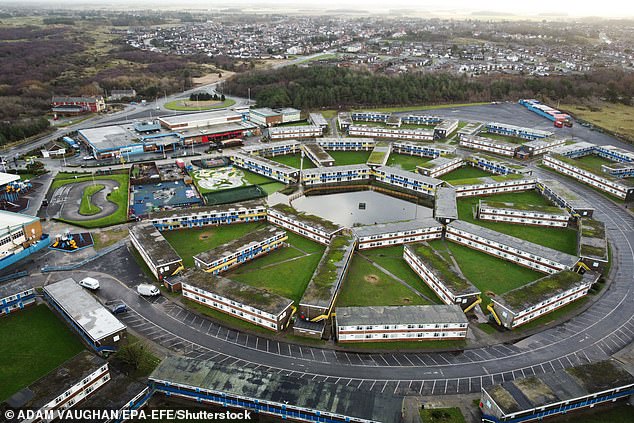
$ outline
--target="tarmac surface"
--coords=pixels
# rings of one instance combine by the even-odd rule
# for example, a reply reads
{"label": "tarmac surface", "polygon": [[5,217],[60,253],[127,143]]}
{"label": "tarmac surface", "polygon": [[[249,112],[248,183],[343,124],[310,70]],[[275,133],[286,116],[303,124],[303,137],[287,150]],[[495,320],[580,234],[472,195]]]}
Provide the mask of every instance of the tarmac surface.
{"label": "tarmac surface", "polygon": [[88,181],[64,185],[56,189],[50,201],[47,211],[47,216],[60,218],[65,220],[80,221],[84,221],[93,220],[109,216],[117,211],[118,205],[114,202],[108,199],[107,195],[119,187],[119,183],[113,180],[103,180],[99,179],[97,183],[104,186],[104,188],[91,196],[91,203],[101,209],[98,213],[91,215],[83,215],[79,213],[79,209],[83,192],[88,186],[93,185],[93,181]]}

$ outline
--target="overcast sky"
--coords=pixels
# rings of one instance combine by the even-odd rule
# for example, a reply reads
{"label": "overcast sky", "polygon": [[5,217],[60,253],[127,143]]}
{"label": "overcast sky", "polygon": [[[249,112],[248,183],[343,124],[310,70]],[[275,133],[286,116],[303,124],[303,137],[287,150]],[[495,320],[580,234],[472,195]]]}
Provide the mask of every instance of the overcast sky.
{"label": "overcast sky", "polygon": [[[358,9],[372,11],[394,10],[399,8],[414,9],[419,13],[432,12],[469,14],[474,11],[489,11],[522,15],[564,14],[572,16],[634,17],[634,1],[630,0],[526,0],[520,1],[512,0],[354,0],[181,0],[177,2],[170,0],[66,0],[61,1],[51,0],[22,0],[31,3],[45,3],[59,7],[69,6],[100,7],[114,6],[120,8],[127,6],[138,9],[158,6],[172,9],[183,8],[214,9],[220,7],[250,7],[272,9],[282,12],[286,9]],[[16,3],[12,1],[0,0],[0,4]]]}

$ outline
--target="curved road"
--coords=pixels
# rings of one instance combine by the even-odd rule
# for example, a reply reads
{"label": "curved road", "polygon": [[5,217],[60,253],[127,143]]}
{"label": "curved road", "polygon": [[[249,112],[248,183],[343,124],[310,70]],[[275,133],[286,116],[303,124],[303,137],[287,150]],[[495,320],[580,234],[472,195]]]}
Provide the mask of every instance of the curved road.
{"label": "curved road", "polygon": [[[132,310],[121,318],[131,328],[168,349],[191,357],[204,358],[294,375],[307,380],[323,380],[364,389],[385,391],[400,395],[412,392],[431,395],[478,392],[482,386],[607,358],[630,343],[634,337],[634,303],[631,292],[634,272],[634,218],[626,211],[590,189],[574,184],[575,188],[596,206],[596,217],[604,221],[612,244],[613,281],[603,296],[583,313],[567,322],[512,344],[503,344],[454,352],[408,353],[382,353],[360,354],[296,345],[229,329],[194,314],[164,298],[159,298],[153,303],[137,296],[132,288],[140,282],[122,265],[114,269],[111,263],[92,263],[89,270],[102,278],[101,296],[107,299],[124,299]],[[125,249],[119,249],[113,258],[118,264],[130,259]],[[557,179],[566,185],[573,185],[566,179],[538,170],[538,174]]]}
{"label": "curved road", "polygon": [[91,197],[91,203],[97,206],[101,209],[98,213],[89,216],[80,214],[79,210],[83,193],[85,188],[93,184],[93,181],[87,181],[78,183],[63,185],[56,190],[53,195],[47,210],[53,210],[51,214],[55,214],[63,219],[77,221],[92,220],[108,216],[116,212],[119,206],[116,203],[107,198],[107,195],[119,187],[119,183],[113,180],[100,180],[95,181],[95,184],[103,185],[105,188],[97,192]]}

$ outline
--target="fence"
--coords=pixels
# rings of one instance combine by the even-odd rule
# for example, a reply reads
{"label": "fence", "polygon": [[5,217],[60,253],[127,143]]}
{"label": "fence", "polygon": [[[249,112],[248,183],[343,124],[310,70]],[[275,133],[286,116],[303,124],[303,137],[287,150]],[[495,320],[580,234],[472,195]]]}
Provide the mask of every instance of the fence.
{"label": "fence", "polygon": [[76,269],[86,264],[111,252],[117,249],[126,244],[127,240],[124,238],[116,243],[99,251],[98,253],[79,262],[67,265],[59,266],[46,266],[40,269],[42,273],[60,271],[67,271]]}

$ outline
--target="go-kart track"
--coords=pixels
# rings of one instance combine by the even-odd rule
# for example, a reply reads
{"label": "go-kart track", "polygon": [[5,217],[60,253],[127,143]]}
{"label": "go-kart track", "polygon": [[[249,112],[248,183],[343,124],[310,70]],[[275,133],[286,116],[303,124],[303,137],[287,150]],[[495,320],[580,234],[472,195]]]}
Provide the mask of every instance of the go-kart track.
{"label": "go-kart track", "polygon": [[105,188],[97,192],[90,198],[91,204],[101,209],[98,213],[91,215],[83,215],[79,213],[79,210],[83,192],[88,186],[93,185],[93,181],[86,181],[64,185],[56,189],[47,210],[50,216],[72,221],[84,221],[93,220],[109,216],[117,211],[118,205],[107,198],[107,195],[114,190],[119,188],[119,183],[113,180],[100,180],[96,181]]}
{"label": "go-kart track", "polygon": [[130,310],[121,320],[131,329],[170,350],[191,357],[286,374],[303,379],[305,383],[325,381],[361,389],[404,395],[410,394],[437,395],[480,392],[481,387],[532,375],[548,372],[606,358],[629,344],[634,338],[634,294],[632,290],[634,279],[634,218],[628,212],[587,187],[572,183],[561,177],[535,169],[537,175],[556,179],[582,193],[596,208],[596,216],[605,222],[612,248],[612,268],[610,280],[600,298],[583,312],[565,323],[545,330],[513,344],[501,344],[452,352],[408,353],[356,353],[296,345],[230,329],[195,314],[164,298],[150,302],[137,296],[133,288],[139,282],[134,275],[141,272],[124,248],[110,254],[110,259],[92,263],[85,271],[99,275],[102,286],[98,294],[107,300],[118,298],[128,303]]}

